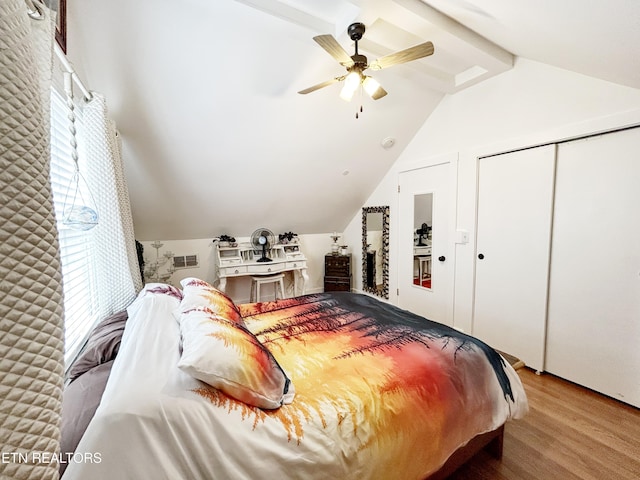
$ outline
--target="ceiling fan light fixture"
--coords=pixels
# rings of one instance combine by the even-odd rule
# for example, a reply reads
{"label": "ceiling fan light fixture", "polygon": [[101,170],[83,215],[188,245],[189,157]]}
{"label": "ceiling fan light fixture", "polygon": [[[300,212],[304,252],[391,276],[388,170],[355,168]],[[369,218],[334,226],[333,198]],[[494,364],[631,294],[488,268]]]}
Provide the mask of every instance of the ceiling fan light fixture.
{"label": "ceiling fan light fixture", "polygon": [[348,102],[350,102],[355,92],[355,90],[351,89],[349,89],[346,84],[341,90],[340,94],[340,98]]}
{"label": "ceiling fan light fixture", "polygon": [[356,71],[351,71],[345,78],[343,87],[340,94],[341,98],[346,101],[350,101],[361,83],[362,79],[360,73]]}
{"label": "ceiling fan light fixture", "polygon": [[364,90],[369,94],[369,96],[373,98],[376,93],[377,91],[378,93],[381,86],[374,78],[373,78],[369,76],[365,76],[363,83]]}

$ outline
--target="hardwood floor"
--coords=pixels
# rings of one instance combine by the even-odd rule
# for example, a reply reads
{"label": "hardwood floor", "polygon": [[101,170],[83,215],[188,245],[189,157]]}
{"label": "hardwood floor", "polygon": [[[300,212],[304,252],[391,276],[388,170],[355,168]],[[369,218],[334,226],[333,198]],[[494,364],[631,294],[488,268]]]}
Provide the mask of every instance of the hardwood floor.
{"label": "hardwood floor", "polygon": [[532,479],[555,480],[591,479],[596,480],[640,480],[640,410],[548,374],[539,376],[529,369],[523,368],[518,370],[529,398],[530,411],[524,419],[508,422],[505,431],[503,459],[497,461],[486,452],[482,452],[452,476],[450,480],[528,480]]}

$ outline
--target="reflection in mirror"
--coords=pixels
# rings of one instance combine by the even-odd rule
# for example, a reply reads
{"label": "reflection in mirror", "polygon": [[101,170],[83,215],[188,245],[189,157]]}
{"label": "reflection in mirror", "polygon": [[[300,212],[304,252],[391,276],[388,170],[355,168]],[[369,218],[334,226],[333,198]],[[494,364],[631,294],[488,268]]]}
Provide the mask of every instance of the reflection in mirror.
{"label": "reflection in mirror", "polygon": [[379,207],[363,207],[362,216],[362,259],[363,287],[365,291],[386,299],[389,298],[388,278],[389,256],[389,207],[384,205]]}
{"label": "reflection in mirror", "polygon": [[424,288],[431,289],[432,285],[431,255],[432,245],[432,225],[433,197],[432,193],[414,195],[414,238],[413,273],[413,284]]}
{"label": "reflection in mirror", "polygon": [[382,237],[382,213],[367,213],[367,287],[379,290],[382,286],[382,257],[381,253]]}

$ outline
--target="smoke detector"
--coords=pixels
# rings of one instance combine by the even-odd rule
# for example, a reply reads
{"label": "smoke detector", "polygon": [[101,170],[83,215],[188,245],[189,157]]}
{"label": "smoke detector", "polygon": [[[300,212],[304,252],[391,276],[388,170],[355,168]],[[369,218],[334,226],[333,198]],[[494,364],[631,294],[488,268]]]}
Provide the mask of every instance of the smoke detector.
{"label": "smoke detector", "polygon": [[386,149],[389,149],[394,146],[396,140],[392,137],[385,137],[381,142],[381,146]]}

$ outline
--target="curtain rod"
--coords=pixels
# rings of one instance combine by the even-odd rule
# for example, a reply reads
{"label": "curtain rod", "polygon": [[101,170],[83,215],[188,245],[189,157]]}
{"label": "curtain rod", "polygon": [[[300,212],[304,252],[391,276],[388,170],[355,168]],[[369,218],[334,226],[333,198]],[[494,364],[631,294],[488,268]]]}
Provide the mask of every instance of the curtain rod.
{"label": "curtain rod", "polygon": [[71,64],[68,60],[65,54],[57,42],[54,41],[54,50],[58,58],[62,64],[66,72],[70,74],[73,81],[80,89],[86,101],[90,101],[93,97],[76,73]]}
{"label": "curtain rod", "polygon": [[[66,72],[70,74],[73,81],[80,89],[82,92],[86,101],[90,101],[93,97],[92,95],[85,86],[76,73],[59,44],[55,40],[53,41],[54,47],[54,51],[61,62]],[[42,8],[31,0],[24,0],[27,8],[27,13],[31,19],[41,21],[45,19],[45,15]]]}

